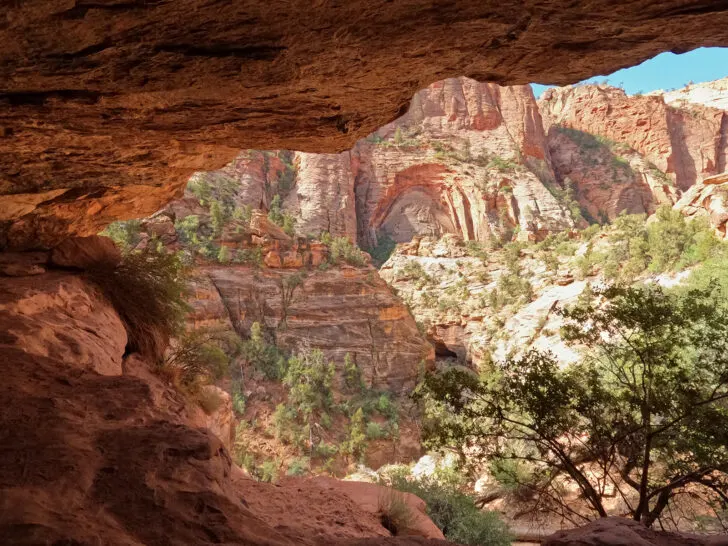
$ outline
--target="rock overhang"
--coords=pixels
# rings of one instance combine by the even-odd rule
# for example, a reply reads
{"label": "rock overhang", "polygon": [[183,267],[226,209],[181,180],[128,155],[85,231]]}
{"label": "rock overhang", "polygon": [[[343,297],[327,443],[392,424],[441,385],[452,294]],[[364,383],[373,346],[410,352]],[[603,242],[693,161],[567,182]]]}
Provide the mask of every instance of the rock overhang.
{"label": "rock overhang", "polygon": [[233,3],[197,0],[114,1],[37,0],[8,7],[0,27],[0,240],[0,246],[20,248],[51,247],[69,235],[89,235],[114,220],[148,215],[179,194],[192,171],[220,168],[241,148],[292,149],[315,152],[340,151],[405,111],[414,92],[435,81],[458,74],[507,85],[540,81],[562,85],[635,64],[665,50],[681,52],[700,46],[728,45],[728,3],[703,0],[654,2],[643,0],[596,0],[587,4],[552,0],[480,2],[407,0],[342,3],[302,0]]}

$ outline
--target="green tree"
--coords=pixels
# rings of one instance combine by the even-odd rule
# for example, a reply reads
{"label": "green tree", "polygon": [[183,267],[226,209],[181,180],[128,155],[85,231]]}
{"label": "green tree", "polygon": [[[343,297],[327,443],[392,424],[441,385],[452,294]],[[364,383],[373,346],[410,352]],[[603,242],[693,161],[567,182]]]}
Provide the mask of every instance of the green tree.
{"label": "green tree", "polygon": [[349,432],[349,436],[346,442],[345,451],[356,458],[360,458],[364,454],[367,445],[366,424],[365,416],[362,408],[358,408],[350,420]]}
{"label": "green tree", "polygon": [[217,256],[217,260],[221,263],[228,263],[230,260],[230,252],[228,247],[224,245],[223,244],[220,248]]}
{"label": "green tree", "polygon": [[268,214],[268,218],[275,224],[279,226],[283,226],[284,216],[282,210],[282,203],[280,195],[276,194],[271,201]]}
{"label": "green tree", "polygon": [[364,390],[365,386],[361,370],[352,357],[350,353],[346,353],[344,360],[344,382],[346,389],[350,392],[358,392]]}
{"label": "green tree", "polygon": [[[601,307],[589,304],[564,311],[564,338],[587,348],[582,362],[562,370],[551,354],[534,351],[500,364],[495,375],[484,379],[453,370],[438,376],[429,376],[416,395],[430,407],[426,435],[431,446],[478,446],[478,452],[492,461],[517,461],[534,466],[540,479],[528,484],[543,507],[554,510],[576,522],[608,514],[603,501],[606,484],[612,482],[632,517],[650,527],[677,496],[700,488],[711,501],[727,503],[728,441],[728,313],[720,289],[714,283],[706,288],[673,293],[654,286],[622,288],[614,287],[595,292],[607,299]],[[561,501],[560,479],[565,476],[574,482],[592,511],[588,514]]]}
{"label": "green tree", "polygon": [[267,343],[264,337],[262,326],[259,322],[254,322],[251,327],[250,338],[242,344],[242,354],[247,362],[269,379],[282,379],[286,373],[287,365],[287,359],[275,345]]}
{"label": "green tree", "polygon": [[213,234],[215,237],[219,237],[222,233],[223,229],[225,225],[225,218],[222,207],[219,201],[213,199],[210,209]]}

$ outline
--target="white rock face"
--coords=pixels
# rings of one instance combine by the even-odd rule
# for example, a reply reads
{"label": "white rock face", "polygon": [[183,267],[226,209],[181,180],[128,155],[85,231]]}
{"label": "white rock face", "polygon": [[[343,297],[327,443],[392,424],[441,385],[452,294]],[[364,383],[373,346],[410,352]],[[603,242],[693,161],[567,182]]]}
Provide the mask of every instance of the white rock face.
{"label": "white rock face", "polygon": [[682,89],[667,92],[659,91],[654,94],[662,94],[666,103],[671,104],[679,105],[687,103],[698,104],[719,109],[728,110],[728,78],[724,78],[718,80],[690,85]]}

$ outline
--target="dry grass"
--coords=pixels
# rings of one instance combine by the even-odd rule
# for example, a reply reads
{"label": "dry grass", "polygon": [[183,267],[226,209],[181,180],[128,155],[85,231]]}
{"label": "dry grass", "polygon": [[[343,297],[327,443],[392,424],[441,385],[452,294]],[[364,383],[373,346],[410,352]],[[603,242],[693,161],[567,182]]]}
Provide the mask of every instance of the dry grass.
{"label": "dry grass", "polygon": [[202,388],[195,392],[195,398],[198,404],[207,415],[211,415],[223,405],[224,399],[213,389],[208,389]]}
{"label": "dry grass", "polygon": [[393,536],[396,536],[413,524],[415,517],[405,499],[405,494],[392,489],[386,488],[380,495],[378,501],[378,512],[382,526],[391,532]]}

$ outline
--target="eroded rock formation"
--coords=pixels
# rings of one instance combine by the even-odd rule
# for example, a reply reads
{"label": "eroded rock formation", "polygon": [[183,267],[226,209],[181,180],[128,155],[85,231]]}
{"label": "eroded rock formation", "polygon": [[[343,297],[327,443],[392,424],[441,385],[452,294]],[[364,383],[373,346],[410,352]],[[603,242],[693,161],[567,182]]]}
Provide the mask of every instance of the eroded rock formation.
{"label": "eroded rock formation", "polygon": [[[416,323],[403,303],[393,293],[374,268],[335,267],[324,271],[314,270],[301,276],[296,270],[271,268],[259,269],[242,266],[210,266],[199,269],[192,300],[194,310],[189,319],[198,327],[232,326],[247,338],[253,321],[274,329],[278,345],[291,351],[312,347],[321,349],[327,358],[341,365],[347,353],[361,369],[367,386],[400,393],[414,386],[423,363],[431,364],[434,356],[432,348],[419,332]],[[292,288],[291,277],[298,275],[296,288]]]}
{"label": "eroded rock formation", "polygon": [[513,85],[537,81],[565,84],[639,62],[664,50],[683,51],[699,46],[728,44],[727,7],[702,0],[616,3],[607,0],[566,6],[561,2],[432,2],[411,0],[370,4],[352,3],[337,4],[285,0],[231,5],[197,0],[113,2],[49,1],[8,5],[0,29],[0,103],[2,246],[31,247],[52,245],[69,234],[92,235],[112,220],[147,215],[178,195],[192,171],[218,169],[244,148],[339,152],[405,111],[413,93],[435,81],[464,74],[479,80]]}
{"label": "eroded rock formation", "polygon": [[[275,486],[254,482],[232,463],[225,445],[228,439],[216,437],[208,428],[216,428],[223,437],[229,425],[230,404],[221,406],[216,415],[205,415],[152,371],[151,364],[135,354],[125,355],[126,338],[119,317],[97,289],[77,272],[53,270],[28,277],[0,277],[0,314],[3,378],[0,388],[0,535],[7,544],[95,543],[114,544],[209,544],[214,543],[276,545],[336,544],[357,538],[376,545],[389,536],[369,498],[358,493],[355,484],[337,487],[335,483],[300,480]],[[425,523],[421,500],[407,499],[421,524],[411,528],[411,534],[428,537],[442,536]],[[401,544],[428,544],[402,539]]]}
{"label": "eroded rock formation", "polygon": [[681,107],[668,104],[661,95],[627,96],[621,89],[596,85],[585,85],[546,90],[539,104],[548,126],[558,125],[595,135],[600,135],[612,141],[626,145],[639,152],[659,170],[668,174],[680,190],[685,190],[706,177],[722,172],[725,168],[728,151],[728,124],[725,120],[728,115],[724,110],[695,104]]}

